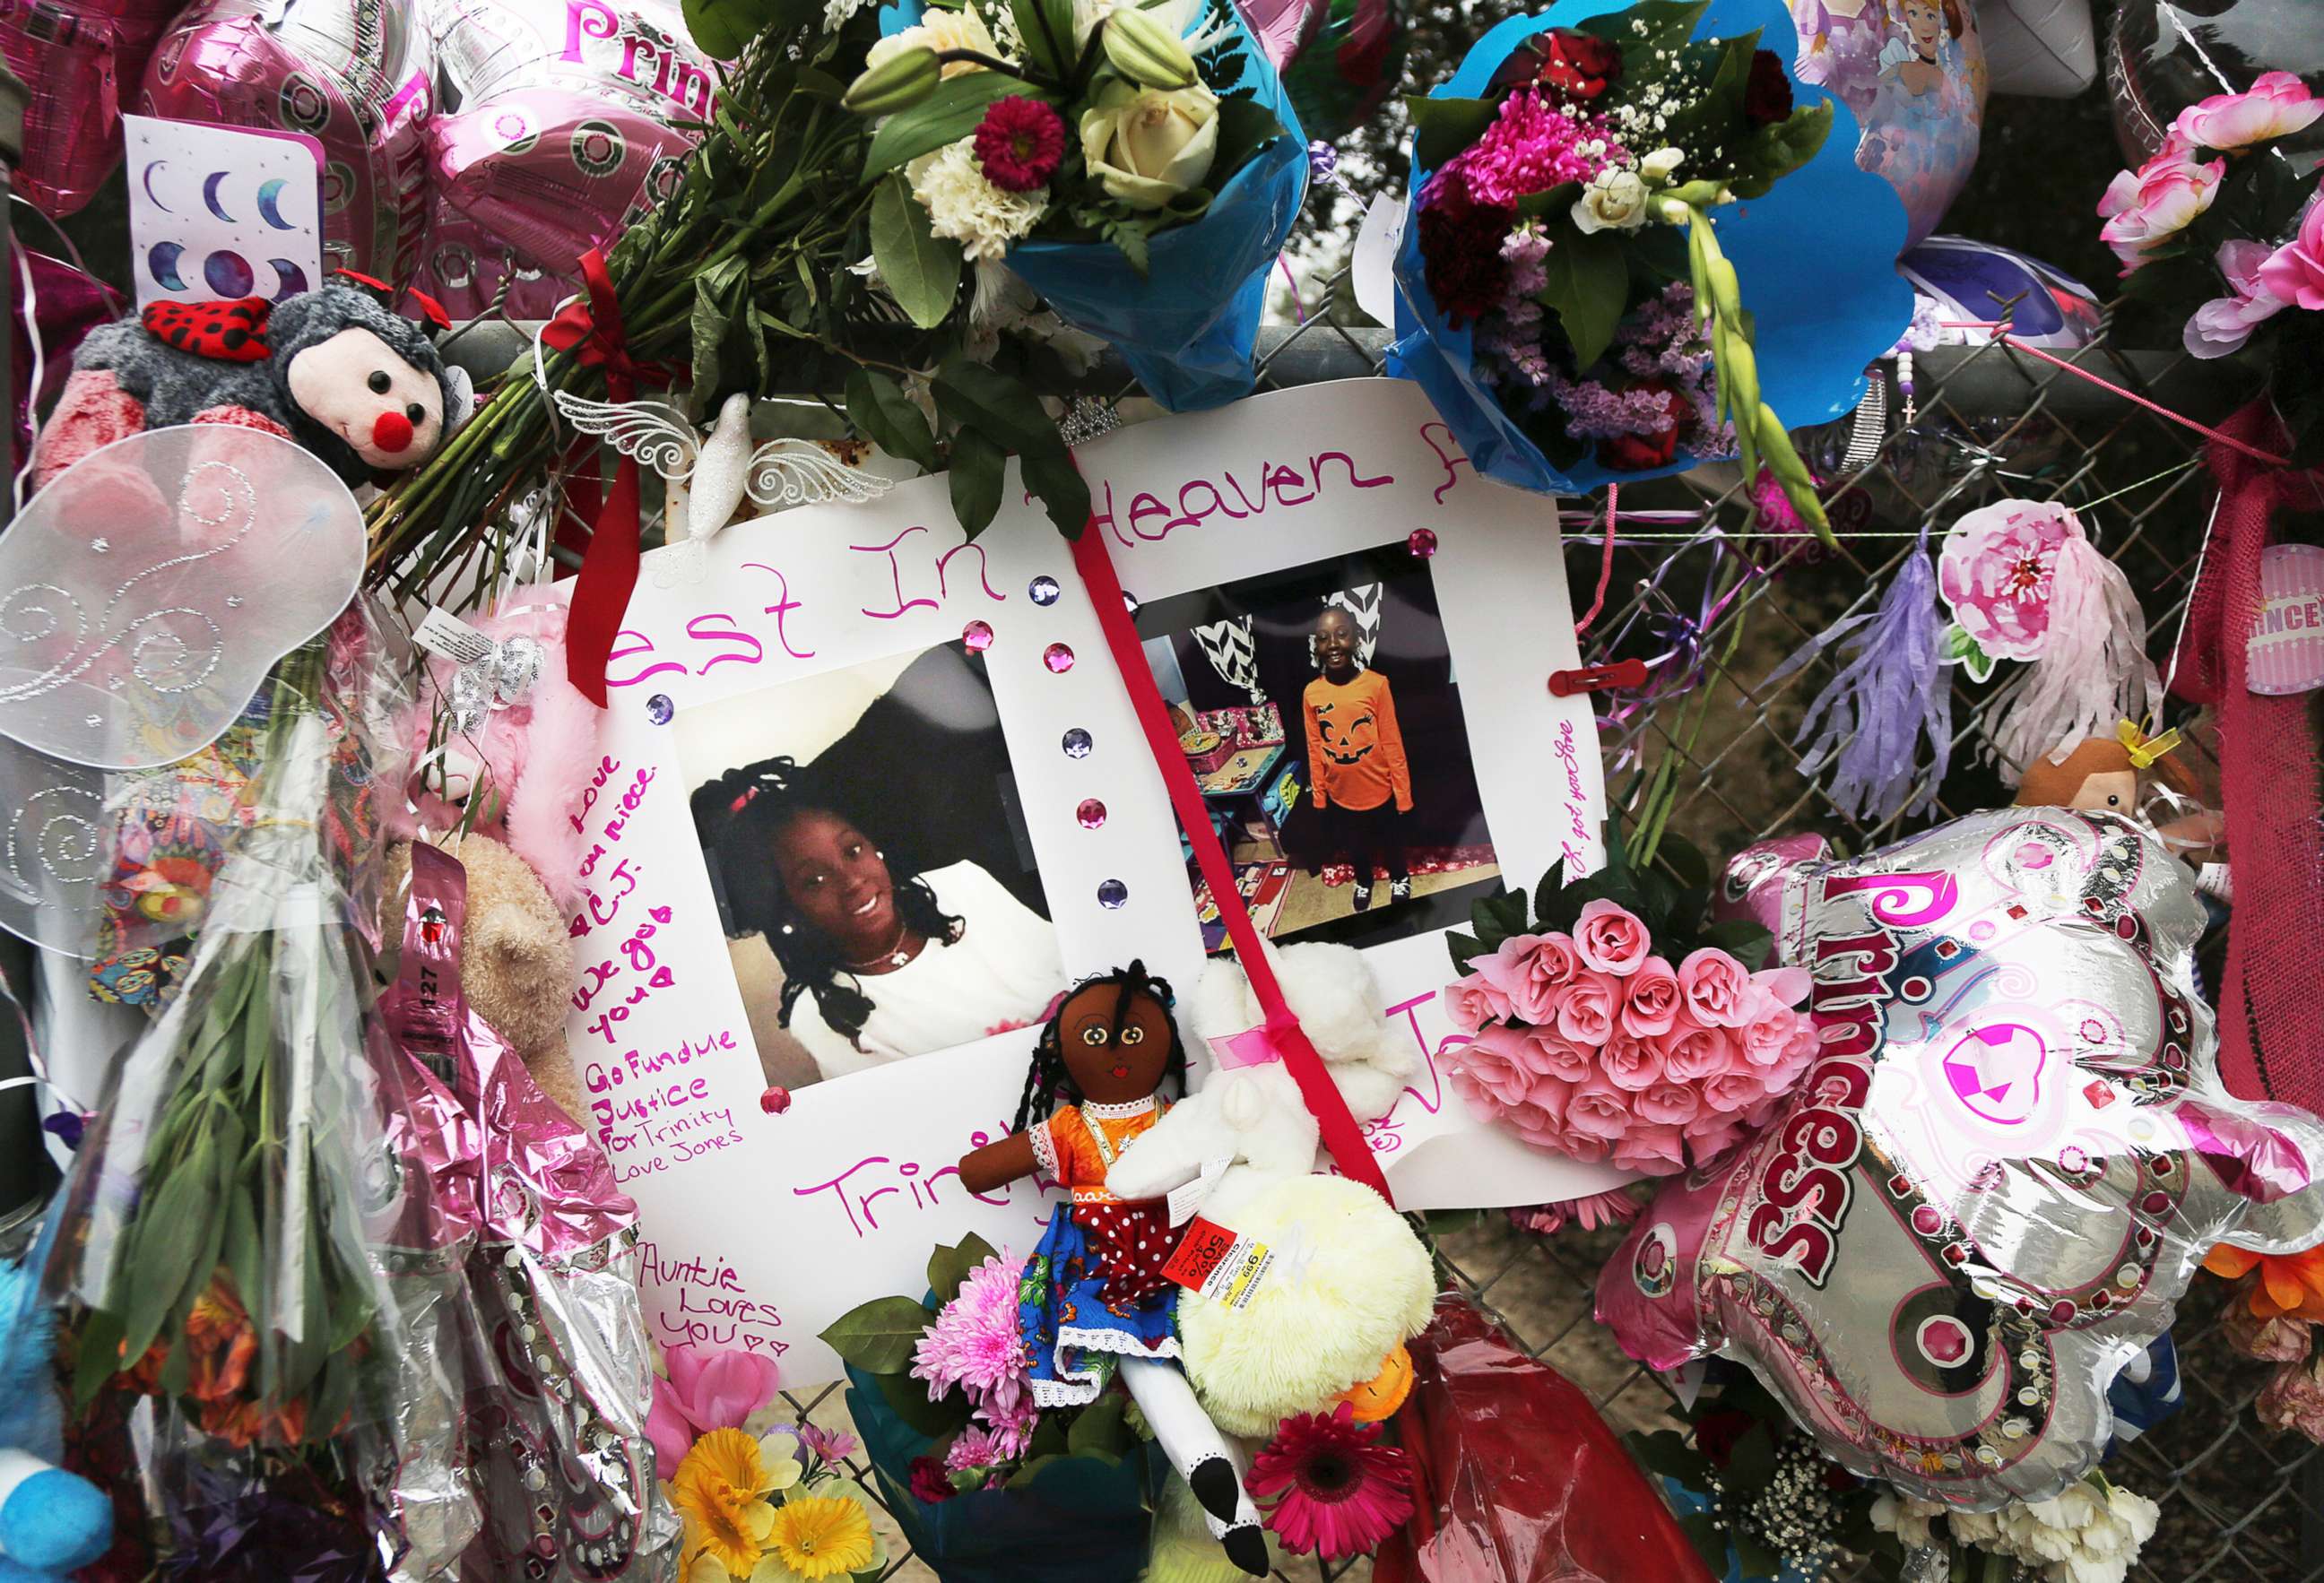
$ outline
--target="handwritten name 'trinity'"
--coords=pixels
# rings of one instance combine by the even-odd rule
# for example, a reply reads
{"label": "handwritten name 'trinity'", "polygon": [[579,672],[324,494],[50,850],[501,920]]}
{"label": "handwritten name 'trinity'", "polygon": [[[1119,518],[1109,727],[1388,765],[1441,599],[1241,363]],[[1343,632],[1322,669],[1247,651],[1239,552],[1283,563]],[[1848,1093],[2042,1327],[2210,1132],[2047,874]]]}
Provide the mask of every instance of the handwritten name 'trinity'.
{"label": "handwritten name 'trinity'", "polygon": [[[958,1178],[957,1164],[946,1162],[931,1168],[921,1164],[884,1155],[866,1156],[826,1182],[792,1189],[794,1195],[807,1199],[828,1192],[843,1210],[850,1229],[859,1239],[882,1229],[874,1206],[881,1198],[908,1192],[911,1208],[924,1210],[944,1201],[937,1186],[947,1177]],[[1011,1201],[1011,1186],[1004,1186],[991,1193],[973,1193],[963,1187],[957,1191],[990,1205],[1004,1206]],[[980,1147],[1008,1129],[991,1134],[979,1129],[970,1135],[969,1148]]]}
{"label": "handwritten name 'trinity'", "polygon": [[1335,450],[1311,454],[1303,470],[1296,461],[1259,460],[1255,470],[1222,470],[1218,480],[1196,477],[1178,485],[1174,508],[1152,492],[1138,492],[1118,511],[1113,483],[1103,481],[1093,506],[1093,520],[1128,548],[1139,541],[1158,541],[1180,528],[1197,528],[1216,514],[1238,520],[1261,516],[1273,508],[1299,508],[1319,500],[1331,485],[1370,490],[1395,483],[1392,474],[1365,476],[1349,454]]}

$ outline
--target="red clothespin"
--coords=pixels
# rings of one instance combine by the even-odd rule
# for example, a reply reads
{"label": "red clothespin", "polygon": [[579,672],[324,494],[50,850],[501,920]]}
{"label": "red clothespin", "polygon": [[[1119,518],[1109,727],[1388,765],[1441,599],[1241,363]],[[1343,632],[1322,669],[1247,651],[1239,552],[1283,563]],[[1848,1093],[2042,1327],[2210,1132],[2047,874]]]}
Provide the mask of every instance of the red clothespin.
{"label": "red clothespin", "polygon": [[1560,697],[1618,689],[1642,687],[1647,680],[1647,666],[1643,659],[1633,658],[1611,664],[1554,671],[1548,676],[1548,691]]}

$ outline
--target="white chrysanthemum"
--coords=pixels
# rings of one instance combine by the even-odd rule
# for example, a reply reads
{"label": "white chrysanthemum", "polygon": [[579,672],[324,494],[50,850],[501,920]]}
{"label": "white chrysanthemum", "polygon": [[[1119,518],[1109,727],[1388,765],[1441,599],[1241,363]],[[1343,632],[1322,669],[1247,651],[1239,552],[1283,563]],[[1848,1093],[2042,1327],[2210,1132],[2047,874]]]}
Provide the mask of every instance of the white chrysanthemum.
{"label": "white chrysanthemum", "polygon": [[1943,1506],[1903,1494],[1892,1488],[1885,1488],[1876,1498],[1868,1514],[1875,1530],[1894,1533],[1908,1551],[1931,1543],[1932,1521],[1945,1511]]}
{"label": "white chrysanthemum", "polygon": [[867,4],[869,0],[826,0],[824,14],[824,26],[826,32],[837,32]]}
{"label": "white chrysanthemum", "polygon": [[974,158],[973,137],[960,140],[911,161],[906,169],[914,196],[927,207],[934,235],[960,242],[966,258],[974,262],[1003,259],[1010,244],[1028,235],[1046,211],[1048,197],[1046,187],[1025,193],[1004,192],[986,179]]}

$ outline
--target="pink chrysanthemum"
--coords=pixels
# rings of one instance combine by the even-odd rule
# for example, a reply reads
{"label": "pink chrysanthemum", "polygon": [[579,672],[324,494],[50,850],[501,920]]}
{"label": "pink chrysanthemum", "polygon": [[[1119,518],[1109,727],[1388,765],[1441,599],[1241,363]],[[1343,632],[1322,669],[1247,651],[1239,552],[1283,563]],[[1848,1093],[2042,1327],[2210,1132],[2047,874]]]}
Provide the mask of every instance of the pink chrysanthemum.
{"label": "pink chrysanthemum", "polygon": [[957,1385],[994,1422],[1013,1416],[1030,1394],[1029,1367],[1019,1327],[1018,1282],[1021,1265],[1006,1264],[996,1255],[977,1266],[918,1342],[911,1376],[929,1383],[931,1397],[940,1396]]}
{"label": "pink chrysanthemum", "polygon": [[861,1442],[852,1434],[843,1431],[826,1430],[814,1425],[802,1423],[797,1428],[797,1437],[802,1446],[825,1463],[838,1463],[853,1455],[860,1448]]}
{"label": "pink chrysanthemum", "polygon": [[1331,1414],[1300,1413],[1285,1420],[1268,1444],[1256,1455],[1246,1486],[1256,1500],[1275,1499],[1265,1520],[1290,1549],[1318,1551],[1328,1560],[1371,1551],[1413,1514],[1409,1464],[1403,1450],[1378,1443],[1384,1425],[1354,1423],[1351,1405],[1343,1402]]}
{"label": "pink chrysanthemum", "polygon": [[1023,194],[1044,187],[1057,170],[1065,152],[1065,125],[1056,110],[1043,101],[1022,96],[1012,96],[992,102],[974,132],[973,150],[986,179],[1003,191]]}
{"label": "pink chrysanthemum", "polygon": [[1535,87],[1506,98],[1496,119],[1476,143],[1448,162],[1444,170],[1459,170],[1475,203],[1491,207],[1512,207],[1520,197],[1546,191],[1567,181],[1585,182],[1601,169],[1631,163],[1600,117],[1569,115]]}

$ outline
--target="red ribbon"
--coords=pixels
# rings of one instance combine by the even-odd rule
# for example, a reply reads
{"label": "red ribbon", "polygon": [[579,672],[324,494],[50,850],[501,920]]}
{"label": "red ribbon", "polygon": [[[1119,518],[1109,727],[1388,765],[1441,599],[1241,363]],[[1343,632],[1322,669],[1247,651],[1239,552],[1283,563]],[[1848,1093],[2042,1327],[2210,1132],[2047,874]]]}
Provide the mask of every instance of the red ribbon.
{"label": "red ribbon", "polygon": [[1323,1063],[1284,998],[1162,699],[1148,667],[1101,529],[1093,518],[1074,545],[1074,559],[1171,800],[1252,989],[1265,1012],[1265,1026],[1319,1126],[1322,1140],[1342,1175],[1370,1186],[1393,1206],[1392,1196],[1355,1120]]}
{"label": "red ribbon", "polygon": [[[567,672],[572,684],[600,708],[607,706],[605,668],[635,584],[640,564],[639,467],[633,457],[621,456],[611,485],[598,508],[571,603],[567,630]],[[659,372],[632,359],[628,351],[616,294],[601,252],[593,248],[579,260],[586,299],[567,303],[541,331],[542,341],[557,350],[573,352],[582,367],[604,369],[609,400],[619,404],[634,400],[640,380],[656,378]]]}

